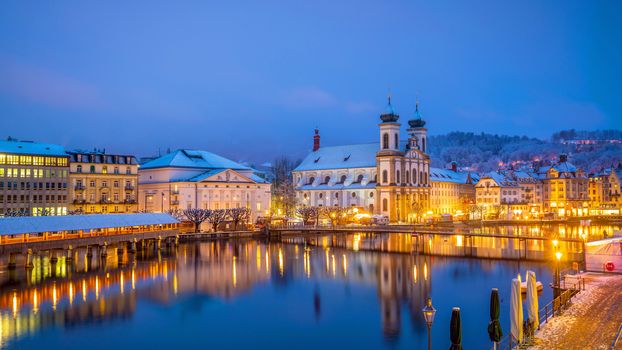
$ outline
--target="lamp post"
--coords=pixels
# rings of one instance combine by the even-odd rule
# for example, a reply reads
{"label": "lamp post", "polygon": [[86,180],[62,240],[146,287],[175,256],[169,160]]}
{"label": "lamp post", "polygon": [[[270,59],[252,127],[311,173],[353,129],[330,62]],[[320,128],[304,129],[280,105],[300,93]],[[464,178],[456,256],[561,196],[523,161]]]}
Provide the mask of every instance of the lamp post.
{"label": "lamp post", "polygon": [[432,305],[432,301],[430,297],[428,297],[426,304],[426,305],[422,310],[422,312],[426,322],[428,335],[428,350],[432,350],[431,343],[431,329],[434,319],[436,311],[434,307]]}
{"label": "lamp post", "polygon": [[560,271],[559,266],[562,255],[563,254],[559,251],[558,250],[555,254],[556,258],[556,271],[557,287],[560,288],[561,280]]}

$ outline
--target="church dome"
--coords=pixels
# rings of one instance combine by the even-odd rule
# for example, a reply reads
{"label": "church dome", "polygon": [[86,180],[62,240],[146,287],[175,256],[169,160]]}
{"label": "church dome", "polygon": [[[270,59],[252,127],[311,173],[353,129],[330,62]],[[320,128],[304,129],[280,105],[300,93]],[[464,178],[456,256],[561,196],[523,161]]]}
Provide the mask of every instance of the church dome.
{"label": "church dome", "polygon": [[408,125],[409,124],[411,128],[422,128],[425,126],[426,122],[422,118],[418,108],[418,103],[417,101],[415,112],[414,119],[408,121]]}
{"label": "church dome", "polygon": [[399,115],[396,114],[393,109],[391,102],[391,98],[389,95],[388,100],[388,102],[384,113],[380,115],[380,119],[381,119],[383,123],[391,123],[395,122],[399,119]]}

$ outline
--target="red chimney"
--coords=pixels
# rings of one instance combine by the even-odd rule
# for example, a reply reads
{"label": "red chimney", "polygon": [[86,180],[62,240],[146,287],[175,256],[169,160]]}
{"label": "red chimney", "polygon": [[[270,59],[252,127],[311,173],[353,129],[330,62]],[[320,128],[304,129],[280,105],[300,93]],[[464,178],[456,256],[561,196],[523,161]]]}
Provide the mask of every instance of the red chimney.
{"label": "red chimney", "polygon": [[451,169],[453,172],[457,172],[457,164],[454,160],[452,163],[451,161]]}
{"label": "red chimney", "polygon": [[313,152],[319,150],[320,146],[320,138],[319,131],[316,127],[315,131],[315,135],[313,137],[313,142],[314,140],[313,147]]}

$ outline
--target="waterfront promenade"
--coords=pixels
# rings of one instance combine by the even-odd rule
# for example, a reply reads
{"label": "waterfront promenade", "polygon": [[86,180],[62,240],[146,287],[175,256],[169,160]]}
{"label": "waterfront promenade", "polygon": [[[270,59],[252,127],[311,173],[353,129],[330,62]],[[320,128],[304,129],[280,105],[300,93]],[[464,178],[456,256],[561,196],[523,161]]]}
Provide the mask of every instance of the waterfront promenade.
{"label": "waterfront promenade", "polygon": [[569,349],[622,349],[622,341],[618,341],[617,347],[611,348],[613,341],[617,334],[622,323],[622,292],[622,275],[611,275],[588,273],[583,276],[586,283],[585,290],[578,294],[573,301],[572,305],[559,316],[553,318],[543,325],[536,335],[535,346],[528,348],[534,350]]}

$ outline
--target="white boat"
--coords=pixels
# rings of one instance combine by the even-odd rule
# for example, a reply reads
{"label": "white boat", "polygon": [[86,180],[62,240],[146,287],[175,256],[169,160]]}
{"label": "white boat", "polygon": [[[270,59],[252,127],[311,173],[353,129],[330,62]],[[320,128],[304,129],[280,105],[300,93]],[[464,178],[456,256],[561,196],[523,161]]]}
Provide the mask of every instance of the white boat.
{"label": "white boat", "polygon": [[[525,281],[523,282],[521,282],[521,292],[522,294],[526,294],[527,288],[527,282]],[[541,282],[537,280],[536,285],[537,291],[538,293],[542,292],[543,286]]]}

